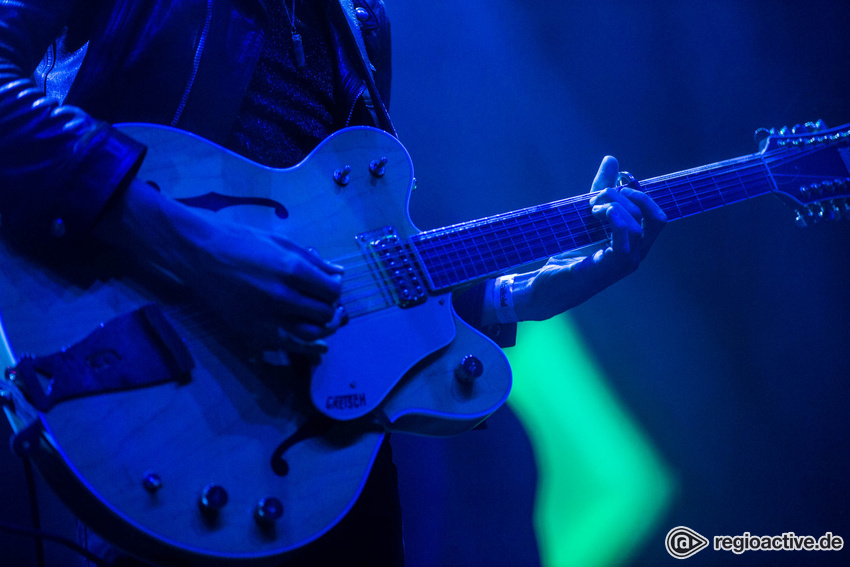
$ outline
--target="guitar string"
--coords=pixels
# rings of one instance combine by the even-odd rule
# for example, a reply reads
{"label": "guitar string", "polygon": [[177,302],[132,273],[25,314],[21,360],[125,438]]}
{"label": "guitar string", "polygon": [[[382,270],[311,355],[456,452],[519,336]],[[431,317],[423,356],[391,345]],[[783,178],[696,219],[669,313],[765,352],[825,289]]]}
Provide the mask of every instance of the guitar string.
{"label": "guitar string", "polygon": [[[459,246],[463,247],[463,251],[469,254],[472,247],[480,254],[481,246],[475,242],[474,238],[482,235],[474,235],[470,243],[470,239],[456,243],[439,254],[435,254],[433,250],[424,250],[424,256],[431,260],[431,269],[437,268],[435,275],[438,279],[448,273],[457,271],[460,266],[469,266],[469,262],[459,255]],[[568,229],[561,231],[554,231],[554,238],[541,236],[523,241],[525,250],[520,250],[514,245],[514,250],[506,251],[500,243],[501,250],[497,251],[491,246],[487,248],[494,262],[500,262],[506,259],[521,258],[530,251],[534,257],[542,256],[552,251],[550,246],[554,242],[558,243],[558,252],[566,247],[559,245],[564,236],[572,232]],[[362,295],[352,295],[358,291],[365,288],[371,290],[376,294],[381,292],[376,288],[372,271],[365,269],[354,273],[352,265],[346,265],[346,271],[344,292],[357,299],[368,298],[370,294]],[[604,240],[607,232],[602,228],[588,232],[587,241],[581,244],[589,244],[595,239]],[[526,262],[516,260],[513,264],[520,264]],[[480,266],[482,262],[475,260],[475,265]],[[359,281],[361,285],[351,285]],[[571,235],[572,244],[576,243]]]}
{"label": "guitar string", "polygon": [[[762,170],[741,174],[744,169],[763,170],[763,163],[750,156],[724,162],[720,166],[716,165],[693,169],[684,174],[674,174],[645,181],[648,185],[665,185],[648,192],[664,193],[657,198],[658,205],[671,211],[676,210],[680,218],[706,210],[701,197],[720,198],[721,202],[713,209],[730,203],[723,196],[724,191],[732,187],[741,187],[746,196],[733,202],[751,197],[746,190],[748,178],[755,176],[764,177]],[[434,279],[458,272],[459,268],[469,266],[469,261],[458,254],[460,245],[468,255],[470,243],[481,256],[481,245],[474,240],[484,238],[498,230],[491,219],[485,224],[490,229],[477,231],[475,235],[467,235],[450,243],[431,243],[417,235],[412,239],[419,251],[437,270],[436,274],[429,272]],[[588,220],[593,221],[588,213],[583,219],[580,212],[577,219],[573,214],[570,221],[559,223],[564,229],[524,241],[525,248],[535,256],[547,255],[547,247],[553,244],[560,250],[560,240],[567,235],[576,243],[575,233],[584,233],[587,239],[582,245],[605,240],[608,232],[602,226],[588,227]],[[348,264],[346,268],[348,285],[343,290],[350,303],[386,294],[372,281],[351,286],[360,279],[372,280],[374,276],[367,261],[358,264]],[[554,216],[564,216],[564,205],[584,203],[596,193],[591,193],[566,199],[540,207],[528,209],[524,216],[533,217],[516,223],[513,229],[521,229],[543,221],[549,222]],[[488,250],[490,256],[495,256],[496,262],[522,254],[513,243],[515,249],[507,253],[500,242],[501,251]],[[715,182],[719,169],[722,174],[734,173],[739,178],[722,184]],[[363,252],[334,260],[343,263],[346,258],[364,258]],[[769,161],[794,160],[795,156],[779,156]],[[702,187],[696,186],[708,179],[713,179],[713,183]],[[353,295],[363,289],[372,290],[364,295]],[[744,168],[733,166],[755,160]],[[438,247],[444,247],[443,253],[434,253]],[[507,220],[512,220],[516,216],[506,213]],[[468,279],[473,279],[479,274],[473,273]],[[542,253],[533,252],[542,247]],[[473,261],[476,266],[481,263]],[[466,228],[470,225],[459,225]]]}
{"label": "guitar string", "polygon": [[[763,160],[753,160],[751,156],[723,162],[722,166],[706,166],[680,173],[650,179],[641,183],[649,187],[647,194],[657,194],[654,198],[662,209],[678,211],[680,218],[750,198],[747,179],[757,176],[766,179],[765,162],[776,164],[788,163],[817,149],[799,151],[794,155],[763,156]],[[547,222],[556,215],[563,217],[560,225],[564,230],[553,231],[548,235],[525,241],[526,247],[533,252],[536,247],[543,247],[552,242],[558,245],[562,236],[569,235],[574,242],[573,232],[583,232],[591,240],[603,241],[608,237],[604,227],[587,227],[587,220],[595,218],[576,209],[567,222],[563,209],[570,205],[583,204],[597,193],[590,193],[527,209],[521,216],[537,215]],[[375,277],[370,262],[366,261],[345,265],[346,273],[342,296],[346,303],[349,317],[354,317],[393,305],[386,300],[386,294],[374,281]],[[451,243],[455,247],[450,249],[444,244],[434,244],[429,252],[427,240],[417,238],[427,233],[421,233],[408,240],[420,246],[419,252],[424,256],[430,254],[429,260],[436,260],[441,274],[456,273],[458,261],[466,263],[458,254],[457,243]],[[492,219],[511,220],[517,217],[514,212],[487,218],[483,223],[472,222],[455,225],[467,229],[485,227],[490,229],[473,234],[472,239],[484,237],[497,231]],[[726,190],[739,186],[745,196],[729,203],[723,196]],[[487,250],[492,254],[510,259],[520,252],[516,249],[509,254],[500,243],[501,251]],[[383,307],[368,305],[361,307],[350,307],[381,296]],[[720,204],[706,209],[701,198],[720,198]],[[738,179],[720,183],[716,180],[718,176],[735,172]],[[348,259],[365,258],[362,252],[341,257],[332,261],[345,263]],[[518,222],[516,228],[531,226],[542,219],[534,218]],[[467,242],[470,236],[456,240],[464,245],[464,252],[469,253]],[[749,161],[753,162],[736,170],[728,166]],[[432,254],[438,246],[447,247],[442,254]],[[355,285],[350,284],[364,279],[371,281]],[[360,290],[370,290],[365,294],[353,295]],[[449,236],[458,229],[451,232],[445,232],[439,236]],[[480,255],[480,246],[475,243],[476,251]],[[705,180],[712,180],[712,183],[701,185]],[[578,225],[580,230],[573,231],[573,225]],[[742,170],[757,170],[741,174]],[[683,212],[683,206],[691,212]],[[430,233],[438,234],[439,229]],[[440,259],[449,258],[449,262]]]}
{"label": "guitar string", "polygon": [[[223,321],[217,317],[213,311],[200,305],[195,301],[190,301],[183,304],[166,306],[166,312],[174,316],[181,322],[183,327],[191,331],[203,330],[205,334],[216,339],[228,339],[230,333],[222,329]],[[391,303],[384,302],[382,308],[375,305],[351,308],[349,303],[346,311],[349,317],[355,317],[391,306]]]}
{"label": "guitar string", "polygon": [[[771,191],[766,168],[767,164],[780,164],[788,163],[820,149],[813,148],[796,152],[792,155],[782,149],[772,155],[746,156],[707,166],[644,181],[644,185],[657,187],[647,189],[647,193],[658,193],[655,198],[660,206],[681,218],[765,194]],[[436,236],[433,242],[421,237],[429,235],[421,234],[414,238],[421,254],[444,271],[457,272],[459,265],[465,266],[469,263],[461,257],[458,265],[459,245],[463,247],[463,252],[469,253],[470,242],[480,256],[480,246],[474,239],[488,236],[487,231],[479,230],[472,235],[472,229],[479,228],[480,224],[475,221],[466,225],[459,225],[462,231],[465,227],[470,233],[449,243],[437,241],[440,236],[450,236],[459,229],[431,232]],[[563,223],[567,230],[554,233],[555,239],[544,237],[529,241],[525,248],[532,249],[553,243],[558,244],[563,235],[572,233],[573,225],[578,224],[590,241],[603,241],[607,238],[605,230],[598,227],[587,227],[587,222]],[[549,221],[554,216],[547,213],[546,206],[528,209],[525,216],[537,216],[516,224],[515,229],[534,225],[542,220]],[[550,204],[548,208],[555,209],[555,215],[563,215],[564,204],[572,204],[588,200],[593,193]],[[514,257],[520,253],[514,243],[514,250],[506,252],[500,241],[500,254],[504,257]],[[751,182],[754,177],[762,180],[762,185],[766,190],[759,189],[757,195],[751,194],[750,187],[759,185]],[[490,221],[490,233],[500,229],[495,227],[496,222]],[[507,212],[505,220],[512,220],[516,215]],[[729,192],[729,188],[739,188],[739,195]],[[717,182],[719,176],[725,176],[726,182]],[[434,252],[439,248],[444,248],[441,252]],[[494,250],[487,250],[493,256]],[[734,174],[737,179],[733,179],[730,174]],[[579,214],[579,221],[584,221]],[[712,183],[705,184],[706,179]]]}
{"label": "guitar string", "polygon": [[[663,182],[664,187],[655,189],[654,192],[667,191],[672,196],[667,202],[672,202],[682,217],[689,214],[681,211],[686,205],[680,198],[677,202],[675,187],[680,186],[686,189],[678,194],[696,198],[696,203],[688,203],[695,214],[706,210],[700,199],[701,196],[717,194],[721,201],[719,206],[727,204],[727,200],[722,197],[723,190],[729,187],[741,187],[747,185],[747,178],[761,172],[742,175],[736,171],[740,180],[724,184],[713,183],[708,189],[693,186],[700,182],[702,178],[717,177],[713,170],[711,174],[689,179],[677,178],[678,183]],[[350,305],[355,302],[362,301],[384,294],[374,282],[374,275],[367,262],[352,264],[345,265],[346,274],[342,302]],[[561,248],[560,241],[564,235],[568,235],[575,242],[570,224],[577,224],[567,222],[565,230],[552,232],[554,238],[547,236],[540,236],[536,239],[524,240],[527,250],[537,257],[546,254],[547,246],[554,242]],[[443,260],[438,262],[440,271],[437,276],[443,276],[450,272],[455,273],[459,266],[467,266],[468,262],[459,256],[456,241],[451,249],[446,249],[442,255],[430,255],[431,259],[449,258],[448,262]],[[601,226],[587,229],[587,222],[577,223],[584,228],[589,241],[601,241],[607,239],[607,231]],[[514,258],[522,253],[517,249],[507,254],[500,242],[500,251],[488,250],[491,256],[495,256],[497,261],[506,258]],[[473,240],[487,235],[485,230],[459,241],[465,252],[469,253],[468,241],[472,240],[476,251],[480,253],[480,246]],[[538,218],[519,223],[516,228],[522,228],[523,224],[528,225],[540,222]],[[576,203],[587,200],[589,196],[581,196],[571,199]],[[354,293],[364,289],[369,290],[366,294],[356,295]],[[549,207],[557,214],[562,216],[563,212],[553,207]],[[369,280],[359,285],[351,284],[364,279]],[[361,311],[353,308],[349,316]],[[542,252],[533,252],[538,248],[542,248]],[[660,207],[664,205],[664,199],[661,199]],[[363,253],[352,257],[363,257]],[[490,229],[491,234],[497,229]],[[538,214],[544,211],[536,210]],[[428,249],[423,252],[428,255]],[[751,166],[757,168],[759,164]]]}
{"label": "guitar string", "polygon": [[[694,170],[689,170],[690,176],[680,174],[647,180],[644,185],[663,185],[659,188],[647,189],[647,192],[666,192],[656,199],[660,206],[678,214],[679,218],[719,207],[730,203],[729,199],[724,197],[724,190],[730,187],[740,187],[745,195],[742,199],[734,199],[731,203],[751,197],[747,189],[749,176],[762,173],[758,171],[743,175],[744,168],[737,165],[750,161],[746,168],[761,169],[763,164],[751,157],[745,157],[725,162],[722,167],[706,166],[699,170],[706,172],[701,175],[694,175]],[[464,252],[469,252],[470,241],[480,255],[481,246],[474,240],[487,236],[488,231],[478,230],[473,234],[472,229],[479,228],[475,220],[467,225],[461,225],[471,233],[449,243],[437,242],[433,244],[421,237],[423,233],[414,238],[421,252],[432,260],[440,256],[431,253],[438,247],[445,247],[442,256],[453,258],[458,256],[458,244],[464,248]],[[587,230],[587,221],[578,223],[566,222],[566,231],[554,232],[556,239],[527,239],[526,249],[531,250],[542,246],[545,250],[547,245],[554,243],[559,247],[562,235],[576,233],[572,229],[574,224],[579,224],[589,239],[581,245],[605,239],[604,230],[600,232],[597,226]],[[514,230],[538,223],[542,220],[549,221],[553,215],[546,215],[545,205],[531,210],[525,216],[532,217],[524,222],[515,223]],[[555,215],[563,215],[563,203],[586,201],[593,193],[549,204],[548,208],[555,209]],[[522,254],[512,241],[514,250],[506,252],[503,244],[499,243],[500,252],[488,249],[490,256],[515,257]],[[738,181],[732,180],[731,183],[721,184],[716,181],[717,171],[727,169],[726,174],[733,173],[737,175]],[[442,268],[456,271],[458,263],[454,260],[450,262],[438,262]],[[719,200],[718,205],[711,205],[706,209],[705,197]],[[707,177],[715,181],[706,187],[697,186]],[[491,233],[503,227],[495,228],[492,216],[488,223]],[[451,232],[436,236],[450,236]],[[515,218],[508,212],[509,220]],[[570,237],[575,242],[575,236]]]}
{"label": "guitar string", "polygon": [[[717,177],[717,170],[729,169],[728,173],[738,173],[737,165],[744,163],[747,167],[758,168],[762,166],[762,162],[791,161],[799,158],[805,150],[797,150],[792,156],[787,149],[773,150],[773,155],[769,154],[762,156],[755,154],[732,159],[654,178],[643,181],[644,186],[673,180],[685,190],[677,192],[671,191],[656,201],[662,204],[673,203],[678,209],[680,201],[675,197],[684,195],[698,198],[702,195],[693,187],[686,186]],[[586,203],[596,192],[576,196],[526,209],[492,216],[486,218],[423,232],[413,236],[411,240],[423,241],[433,235],[447,234],[473,226],[477,221],[489,226],[503,219],[510,219],[522,214],[532,214],[550,209],[561,209],[567,205]],[[354,253],[339,257],[335,261],[340,262],[361,256],[363,253]],[[703,195],[712,193],[720,188],[709,187],[708,191],[701,194]],[[577,223],[580,229],[585,223]],[[731,186],[739,186],[734,181]]]}
{"label": "guitar string", "polygon": [[[689,187],[684,191],[679,191],[679,198],[683,195],[696,196],[697,202],[688,203],[691,207],[693,211],[683,212],[682,209],[686,209],[684,200],[678,199],[674,196],[666,202],[661,202],[662,207],[666,205],[672,211],[671,203],[683,217],[692,212],[692,213],[701,212],[705,207],[699,198],[704,196],[717,194],[718,197],[722,191],[731,187],[738,187],[742,184],[738,182],[727,183],[726,186],[720,185],[710,187],[707,192],[704,190],[694,193],[694,187]],[[457,262],[447,259],[457,255],[458,246],[450,247],[452,243],[444,244],[440,242],[426,243],[421,246],[420,251],[438,268],[443,268],[455,270],[459,267]],[[550,244],[555,243],[571,232],[586,232],[589,237],[588,242],[604,240],[608,237],[600,222],[598,227],[591,227],[588,229],[586,221],[580,225],[585,231],[572,231],[572,225],[577,224],[568,222],[564,230],[554,233],[556,238],[543,237],[530,240],[530,245],[525,247],[528,249],[536,248]],[[530,220],[516,223],[519,228],[531,226],[539,222],[541,218],[534,218]],[[461,246],[465,246],[469,247],[469,240],[476,238],[474,236],[461,239]],[[541,219],[545,220],[550,220],[553,215],[544,213]],[[677,185],[692,185],[696,180],[690,180]],[[446,248],[442,253],[434,251],[441,246]],[[724,199],[722,204],[727,204],[729,199]],[[555,211],[555,215],[560,214],[564,211]],[[671,195],[676,195],[675,189]],[[662,190],[669,190],[669,188],[662,188]],[[512,252],[506,256],[514,255]],[[590,217],[589,213],[585,216]],[[742,176],[745,178],[749,176]]]}
{"label": "guitar string", "polygon": [[[596,193],[583,195],[574,199],[552,203],[548,208],[553,209],[555,214],[563,214],[564,205],[573,204],[578,201],[586,201]],[[515,215],[504,220],[513,220],[513,218],[521,218],[532,215],[536,213],[541,213],[545,216],[547,212],[547,206],[543,206],[526,210],[527,215]],[[422,242],[429,240],[433,237],[438,238],[442,236],[451,234],[447,231],[441,231],[439,230],[428,233],[421,233],[419,236]],[[691,196],[694,192],[694,187],[686,187],[684,191],[680,191],[678,196],[685,195]],[[675,204],[682,199],[676,199],[676,194],[674,191],[671,195],[673,204]],[[683,182],[681,185],[691,184],[699,179],[692,180]],[[713,193],[717,190],[714,186],[706,193]],[[538,218],[532,218],[527,224],[541,219]],[[589,206],[586,215],[586,218],[590,216]],[[475,229],[475,221],[469,225]],[[587,223],[578,223],[580,228]],[[495,221],[502,220],[498,217],[494,217]],[[729,186],[738,186],[737,182]],[[699,193],[695,196],[699,197]]]}
{"label": "guitar string", "polygon": [[[511,220],[524,215],[539,213],[545,213],[547,209],[556,209],[555,214],[561,213],[564,207],[571,204],[582,204],[590,199],[596,192],[577,196],[518,211],[504,213],[476,221],[471,221],[429,231],[424,231],[410,238],[421,243],[432,237],[437,237],[451,234],[458,231],[476,227],[478,223],[484,226],[492,226],[500,220]],[[663,181],[667,178],[679,180],[683,186],[716,176],[713,171],[720,168],[712,168],[710,172],[702,177],[697,176],[690,179],[681,180],[683,176],[682,173],[646,180],[644,184]],[[685,195],[699,197],[699,193],[694,194],[695,188],[685,186],[685,190],[680,192],[678,196]],[[334,261],[344,261],[348,258],[353,258],[362,254],[353,254],[340,257]],[[671,192],[671,198],[674,205],[678,204],[677,193]],[[715,188],[711,187],[707,193],[715,192]],[[586,223],[577,223],[579,228],[583,227]],[[753,164],[752,167],[757,167],[761,164]],[[738,186],[736,182],[731,186]],[[738,158],[744,160],[750,158]],[[687,170],[692,172],[697,170]],[[666,202],[662,200],[662,205]]]}
{"label": "guitar string", "polygon": [[[436,267],[442,270],[441,275],[445,275],[449,271],[457,271],[458,267],[469,263],[458,255],[459,246],[463,247],[465,252],[469,253],[470,241],[480,255],[481,246],[474,241],[502,228],[493,227],[491,221],[489,230],[480,230],[473,234],[467,235],[447,244],[438,242],[430,243],[424,240],[417,240],[419,251],[431,261],[436,263]],[[681,198],[677,200],[675,190],[671,191],[669,185],[659,189],[669,191],[671,199],[660,199],[659,206],[673,204],[681,216],[704,211],[705,207],[700,200],[701,196],[716,194],[722,200],[721,204],[728,204],[728,200],[722,197],[723,189],[730,187],[739,187],[746,182],[746,176],[739,175],[742,181],[729,183],[726,187],[715,183],[706,190],[692,186],[699,182],[701,178],[693,178],[689,180],[681,180],[676,184],[684,187],[685,191],[679,191],[679,196],[686,195],[690,199],[696,198],[696,203],[692,202],[686,203]],[[562,247],[560,242],[566,234],[575,242],[574,232],[585,232],[588,240],[576,248],[607,238],[607,234],[602,226],[587,228],[588,220],[593,221],[588,212],[585,219],[576,219],[583,222],[575,223],[571,222],[561,223],[565,230],[553,231],[554,239],[548,236],[541,236],[536,239],[524,239],[526,251],[530,250],[536,255],[532,250],[543,247],[544,252],[539,253],[545,256],[547,247],[554,243],[560,251]],[[563,206],[550,204],[549,211],[542,209],[533,209],[531,213],[526,215],[532,217],[522,222],[515,223],[514,230],[536,224],[542,220],[548,222],[554,216],[563,215]],[[500,244],[501,251],[497,252],[489,248],[490,256],[495,256],[497,261],[506,258],[511,258],[522,254],[511,241],[515,249],[506,253],[504,246]],[[589,194],[566,200],[576,202],[585,201],[594,194]],[[446,248],[442,254],[434,254],[434,250],[441,246]],[[681,212],[689,204],[692,210],[688,212]],[[577,231],[573,228],[577,223],[582,230]],[[363,272],[363,276],[370,276],[370,272]],[[347,270],[351,269],[350,265]]]}

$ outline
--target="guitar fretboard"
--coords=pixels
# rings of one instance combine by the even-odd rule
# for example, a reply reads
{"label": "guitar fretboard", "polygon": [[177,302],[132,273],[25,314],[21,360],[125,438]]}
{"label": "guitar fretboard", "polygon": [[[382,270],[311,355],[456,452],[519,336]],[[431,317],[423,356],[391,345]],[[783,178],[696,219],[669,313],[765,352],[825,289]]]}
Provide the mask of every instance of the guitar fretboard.
{"label": "guitar fretboard", "polygon": [[[444,291],[460,285],[500,274],[520,266],[545,259],[555,254],[577,250],[607,240],[609,235],[603,223],[592,216],[588,201],[597,193],[591,193],[558,201],[421,233],[410,239],[425,267],[433,292]],[[760,154],[748,156],[643,181],[639,185],[664,210],[669,222],[771,192],[773,185],[769,171]]]}

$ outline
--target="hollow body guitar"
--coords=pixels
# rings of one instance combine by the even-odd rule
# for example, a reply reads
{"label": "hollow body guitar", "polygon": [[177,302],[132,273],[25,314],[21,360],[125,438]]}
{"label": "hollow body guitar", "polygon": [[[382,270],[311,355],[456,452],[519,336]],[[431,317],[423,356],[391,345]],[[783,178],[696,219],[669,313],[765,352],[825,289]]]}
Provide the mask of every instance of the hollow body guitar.
{"label": "hollow body guitar", "polygon": [[[186,345],[195,367],[182,379],[69,397],[39,411],[32,394],[48,398],[63,387],[46,369],[22,393],[21,380],[0,382],[13,401],[4,408],[16,432],[15,449],[31,458],[71,509],[107,539],[150,561],[184,565],[274,564],[328,531],[349,511],[360,492],[385,434],[390,431],[449,436],[473,428],[505,402],[511,385],[510,367],[500,348],[454,315],[451,291],[561,252],[577,250],[607,240],[608,230],[590,214],[590,194],[420,233],[406,214],[414,173],[407,151],[389,134],[370,128],[348,128],[328,138],[298,166],[283,170],[262,167],[191,134],[163,126],[128,124],[119,128],[150,147],[139,177],[198,211],[262,230],[278,232],[345,268],[341,298],[351,321],[328,339],[329,350],[318,362],[280,356],[277,362],[241,348],[211,313],[203,312],[178,282],[117,264],[108,253],[46,265],[0,242],[0,307],[9,344],[18,352],[47,356],[86,337],[101,324],[154,303]],[[674,220],[761,195],[774,193],[795,209],[800,226],[850,215],[850,128],[813,131],[771,133],[758,153],[632,184],[641,187]],[[117,356],[88,356],[90,375]]]}
{"label": "hollow body guitar", "polygon": [[[17,395],[17,427],[35,442],[28,443],[30,455],[74,511],[103,536],[148,559],[198,565],[272,563],[325,533],[347,513],[359,494],[387,430],[450,436],[474,427],[504,403],[510,388],[510,369],[502,350],[454,315],[449,290],[429,291],[417,254],[406,242],[416,231],[406,214],[413,170],[407,151],[387,134],[368,128],[352,128],[329,138],[299,165],[285,170],[265,168],[186,132],[165,127],[126,124],[118,127],[150,147],[139,177],[204,213],[281,234],[345,267],[341,301],[351,320],[328,340],[329,350],[318,364],[264,362],[236,345],[210,314],[203,313],[178,284],[129,275],[108,256],[52,269],[2,245],[2,315],[8,341],[17,353],[51,354],[86,337],[102,323],[154,302],[187,345],[195,364],[188,380],[68,399],[41,413]],[[198,506],[204,494],[222,508],[212,514]]]}

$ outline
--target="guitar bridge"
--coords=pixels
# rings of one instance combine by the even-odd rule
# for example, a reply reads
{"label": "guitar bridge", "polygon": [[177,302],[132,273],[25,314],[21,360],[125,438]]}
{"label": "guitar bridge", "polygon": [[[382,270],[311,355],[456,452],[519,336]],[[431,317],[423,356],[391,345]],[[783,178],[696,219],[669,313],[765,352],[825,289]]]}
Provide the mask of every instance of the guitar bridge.
{"label": "guitar bridge", "polygon": [[389,226],[360,234],[356,238],[367,258],[371,259],[376,276],[385,291],[396,305],[406,309],[426,302],[427,296],[420,268],[413,250],[408,242],[400,238],[394,227]]}

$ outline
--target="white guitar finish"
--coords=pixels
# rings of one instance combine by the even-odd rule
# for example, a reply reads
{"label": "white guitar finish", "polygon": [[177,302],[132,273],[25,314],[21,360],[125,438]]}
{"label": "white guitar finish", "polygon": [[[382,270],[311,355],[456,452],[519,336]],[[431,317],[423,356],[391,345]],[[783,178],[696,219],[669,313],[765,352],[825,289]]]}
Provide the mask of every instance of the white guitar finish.
{"label": "white guitar finish", "polygon": [[[242,204],[204,212],[270,231],[278,231],[346,267],[342,300],[351,314],[351,321],[328,340],[329,350],[312,372],[264,364],[228,342],[228,335],[209,314],[199,313],[186,291],[173,282],[126,276],[106,257],[47,267],[4,245],[0,246],[2,313],[11,346],[19,353],[50,354],[87,336],[98,324],[155,301],[185,341],[197,365],[188,384],[171,383],[68,400],[43,413],[33,411],[18,393],[18,419],[43,429],[42,440],[31,455],[60,494],[83,519],[108,539],[148,559],[179,558],[181,566],[272,562],[322,535],[345,515],[359,495],[386,430],[394,429],[441,435],[458,433],[475,426],[504,402],[510,387],[510,369],[500,349],[454,316],[449,293],[429,296],[425,302],[405,309],[387,300],[387,286],[379,281],[383,271],[365,256],[357,235],[392,225],[402,239],[416,233],[406,209],[413,169],[405,149],[386,133],[366,128],[349,129],[329,138],[299,166],[285,170],[265,168],[183,131],[148,125],[123,125],[121,129],[150,147],[139,178],[152,181],[173,198],[186,199],[211,192],[244,198],[267,199],[286,207],[285,219],[268,204]],[[203,488],[213,483],[226,489],[230,500],[213,521],[200,513],[198,502]],[[471,385],[460,384],[453,370],[470,353],[485,363],[485,373]],[[253,516],[259,499],[276,497],[284,506],[282,519],[263,527]],[[284,441],[287,475],[277,474],[271,462]],[[159,476],[163,486],[152,494],[142,486],[150,472]],[[387,157],[384,176],[371,175],[369,161]],[[344,187],[334,181],[335,170],[350,165],[350,180]]]}

